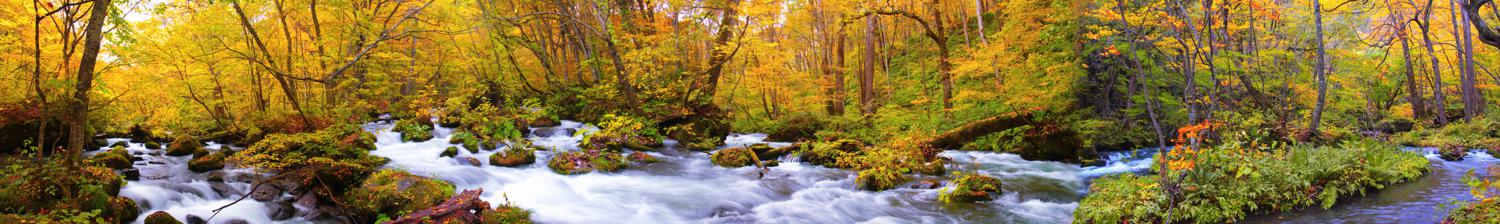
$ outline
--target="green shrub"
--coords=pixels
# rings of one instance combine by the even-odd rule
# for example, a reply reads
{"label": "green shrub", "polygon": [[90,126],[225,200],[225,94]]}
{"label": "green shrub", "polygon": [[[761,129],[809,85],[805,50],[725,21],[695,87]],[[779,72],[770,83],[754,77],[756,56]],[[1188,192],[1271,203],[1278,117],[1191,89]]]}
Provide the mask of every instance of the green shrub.
{"label": "green shrub", "polygon": [[[126,182],[110,168],[84,163],[80,166],[71,166],[61,157],[50,157],[45,159],[17,158],[0,158],[0,181],[0,195],[0,213],[14,213],[25,214],[13,218],[26,220],[49,221],[77,223],[118,222],[134,218],[136,208],[134,202],[126,198],[117,197],[121,189]],[[119,156],[112,152],[100,152],[109,156]]]}
{"label": "green shrub", "polygon": [[866,190],[876,191],[880,191],[894,188],[897,185],[905,182],[906,178],[901,173],[889,168],[883,167],[876,167],[866,170],[860,171],[856,179],[856,184],[858,188]]}
{"label": "green shrub", "polygon": [[[1179,186],[1181,193],[1180,200],[1171,211],[1173,222],[1221,223],[1241,220],[1253,212],[1279,212],[1311,206],[1330,207],[1342,196],[1363,194],[1369,189],[1380,189],[1389,184],[1415,179],[1428,170],[1428,159],[1416,153],[1402,150],[1393,145],[1365,141],[1344,143],[1339,147],[1283,146],[1249,146],[1236,142],[1229,142],[1199,151],[1180,149],[1163,159],[1160,154],[1156,160],[1158,168],[1164,162],[1171,164],[1173,175],[1186,174]],[[1126,174],[1096,179],[1075,213],[1075,222],[1087,223],[1158,222],[1167,212],[1167,200],[1155,175],[1141,176]]]}
{"label": "green shrub", "polygon": [[609,114],[604,116],[604,120],[599,123],[599,131],[590,133],[578,132],[585,135],[580,144],[580,148],[591,150],[605,150],[618,151],[624,148],[641,151],[653,150],[658,147],[664,138],[658,131],[656,127],[647,119]]}

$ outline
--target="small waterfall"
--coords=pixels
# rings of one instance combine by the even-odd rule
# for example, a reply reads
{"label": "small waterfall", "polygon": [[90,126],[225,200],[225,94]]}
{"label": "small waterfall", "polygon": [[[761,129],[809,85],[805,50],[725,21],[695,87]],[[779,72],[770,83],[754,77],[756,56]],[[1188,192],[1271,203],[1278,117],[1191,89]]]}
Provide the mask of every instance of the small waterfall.
{"label": "small waterfall", "polygon": [[[140,174],[139,180],[130,180],[121,190],[120,195],[135,200],[143,213],[134,223],[142,223],[146,215],[158,211],[166,211],[179,220],[185,220],[191,215],[206,219],[213,214],[213,210],[230,203],[249,190],[251,186],[250,181],[259,174],[249,169],[227,169],[202,173],[196,173],[188,170],[187,165],[192,156],[165,156],[166,143],[162,149],[148,149],[141,143],[133,143],[126,139],[108,139],[107,143],[127,142],[126,150],[134,156],[143,159],[133,164]],[[225,209],[216,217],[210,223],[224,223],[233,220],[241,220],[251,223],[268,223],[272,221],[264,203],[247,199]],[[223,172],[224,182],[207,181],[210,172]],[[224,145],[208,141],[204,146],[211,151],[220,150]],[[102,148],[89,154],[104,152],[110,147]]]}

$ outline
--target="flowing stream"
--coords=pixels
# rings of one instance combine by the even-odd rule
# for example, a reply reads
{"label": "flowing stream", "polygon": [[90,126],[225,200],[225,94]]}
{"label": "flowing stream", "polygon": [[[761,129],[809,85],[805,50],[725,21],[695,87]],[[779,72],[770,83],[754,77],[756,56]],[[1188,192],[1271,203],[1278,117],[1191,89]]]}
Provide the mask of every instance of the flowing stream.
{"label": "flowing stream", "polygon": [[[531,211],[533,220],[542,223],[1069,223],[1080,199],[1086,194],[1089,181],[1100,176],[1129,172],[1143,173],[1150,167],[1153,149],[1105,153],[1106,165],[1086,167],[1056,162],[1023,160],[1016,154],[967,151],[945,151],[939,155],[952,160],[947,170],[986,174],[1003,180],[1003,193],[992,202],[944,204],[936,200],[940,190],[920,187],[922,181],[942,182],[952,177],[908,175],[911,181],[895,189],[878,192],[855,190],[855,172],[806,164],[787,156],[764,172],[755,167],[725,168],[711,164],[708,153],[686,151],[669,139],[663,148],[647,153],[658,158],[661,162],[634,166],[618,172],[560,175],[545,166],[548,158],[556,151],[576,150],[582,134],[598,130],[594,126],[565,120],[560,126],[533,128],[527,139],[544,150],[537,151],[537,164],[514,168],[488,165],[488,157],[500,150],[483,150],[474,154],[462,149],[455,158],[438,156],[448,145],[452,129],[436,127],[430,141],[402,142],[387,122],[365,124],[365,129],[377,134],[376,148],[371,154],[392,159],[385,167],[451,182],[459,190],[484,188],[483,199],[493,204],[508,203]],[[141,223],[147,214],[164,210],[180,220],[213,216],[213,210],[234,201],[251,187],[250,181],[261,174],[242,168],[201,173],[189,172],[186,165],[191,156],[165,156],[162,149],[147,149],[140,143],[130,143],[127,150],[144,160],[134,163],[140,174],[139,180],[130,180],[120,195],[137,200],[143,212],[136,223]],[[1467,188],[1456,180],[1469,168],[1482,168],[1496,159],[1478,151],[1462,162],[1446,162],[1431,155],[1434,171],[1415,182],[1398,184],[1325,210],[1310,210],[1256,218],[1251,222],[1382,222],[1390,219],[1428,223],[1436,219],[1433,208],[1453,197],[1467,198]],[[246,199],[216,215],[209,223],[289,223],[334,222],[338,220],[311,220],[300,218],[311,209]],[[765,142],[765,134],[733,134],[726,137],[724,148],[764,143],[777,147],[791,144],[782,142]],[[479,159],[483,165],[475,166],[460,161],[464,156]],[[207,181],[210,173],[223,176],[224,181]],[[218,150],[222,145],[207,143],[209,150]],[[129,140],[109,139],[110,143]]]}

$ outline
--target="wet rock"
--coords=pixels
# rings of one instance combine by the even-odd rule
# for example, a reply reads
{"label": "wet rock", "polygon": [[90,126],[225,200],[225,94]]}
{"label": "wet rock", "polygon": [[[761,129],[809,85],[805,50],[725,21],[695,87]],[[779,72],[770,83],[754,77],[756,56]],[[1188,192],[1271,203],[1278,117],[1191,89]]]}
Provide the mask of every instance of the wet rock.
{"label": "wet rock", "polygon": [[457,158],[457,159],[460,163],[472,166],[478,167],[483,165],[483,164],[479,159],[472,157],[460,157],[462,158]]}
{"label": "wet rock", "polygon": [[225,183],[219,182],[210,182],[209,184],[210,188],[220,195],[224,195],[229,196],[233,195],[234,196],[243,195],[240,191],[233,187]]}
{"label": "wet rock", "polygon": [[129,168],[131,169],[126,169],[121,171],[122,175],[127,180],[133,181],[137,181],[140,180],[140,174],[141,176],[139,169],[133,168]]}
{"label": "wet rock", "polygon": [[774,167],[779,166],[779,161],[777,160],[765,160],[767,161],[762,161],[762,165],[765,167]]}
{"label": "wet rock", "polygon": [[163,211],[159,211],[149,214],[144,221],[145,224],[183,224],[169,214]]}
{"label": "wet rock", "polygon": [[214,171],[207,174],[207,180],[213,182],[223,182],[224,180],[225,173],[221,171]]}
{"label": "wet rock", "polygon": [[892,169],[881,167],[877,167],[859,172],[855,182],[857,187],[860,189],[874,191],[881,191],[893,188],[906,180],[902,174]]}
{"label": "wet rock", "polygon": [[283,193],[282,189],[278,187],[269,185],[263,185],[255,188],[253,192],[252,190],[251,198],[263,202],[269,201],[278,197]]}
{"label": "wet rock", "polygon": [[641,163],[655,163],[659,161],[657,158],[646,153],[638,151],[630,153],[627,157],[631,161]]}
{"label": "wet rock", "polygon": [[144,144],[144,146],[148,149],[162,149],[162,145],[160,143],[153,141],[149,141]]}
{"label": "wet rock", "polygon": [[204,157],[209,155],[212,153],[211,152],[204,148],[197,148],[199,149],[194,150],[192,154],[194,159],[195,158]]}
{"label": "wet rock", "polygon": [[112,208],[113,216],[119,220],[135,220],[141,213],[137,204],[133,199],[126,197],[115,197],[110,200]]}
{"label": "wet rock", "polygon": [[132,167],[132,163],[128,157],[128,154],[120,153],[115,153],[118,149],[96,154],[90,159],[93,163],[102,165],[109,168],[117,170],[130,168]]}
{"label": "wet rock", "polygon": [[267,215],[273,220],[277,221],[286,220],[291,218],[295,215],[296,209],[289,200],[278,201],[280,202],[270,203],[266,203],[267,211]]}
{"label": "wet rock", "polygon": [[942,186],[940,182],[932,180],[922,180],[913,185],[912,184],[912,188],[919,189],[934,189],[938,188]]}
{"label": "wet rock", "polygon": [[224,222],[223,224],[251,224],[247,221],[242,219],[232,219]]}
{"label": "wet rock", "polygon": [[555,173],[564,174],[581,174],[596,171],[611,172],[626,168],[630,165],[621,154],[596,150],[590,150],[588,151],[579,151],[563,152],[554,154],[548,162],[548,167],[552,169]]}
{"label": "wet rock", "polygon": [[207,224],[207,221],[201,217],[200,217],[196,215],[191,215],[191,214],[186,216],[186,223],[189,224]]}
{"label": "wet rock", "polygon": [[147,153],[147,154],[153,156],[163,156],[163,153],[160,151],[152,151]]}
{"label": "wet rock", "polygon": [[166,163],[161,161],[148,161],[147,164],[152,165],[166,165]]}
{"label": "wet rock", "polygon": [[315,194],[309,192],[302,194],[296,199],[295,204],[298,206],[309,208],[314,208],[318,206],[319,202]]}
{"label": "wet rock", "polygon": [[109,147],[113,148],[118,147],[128,147],[128,141],[119,141],[109,145]]}

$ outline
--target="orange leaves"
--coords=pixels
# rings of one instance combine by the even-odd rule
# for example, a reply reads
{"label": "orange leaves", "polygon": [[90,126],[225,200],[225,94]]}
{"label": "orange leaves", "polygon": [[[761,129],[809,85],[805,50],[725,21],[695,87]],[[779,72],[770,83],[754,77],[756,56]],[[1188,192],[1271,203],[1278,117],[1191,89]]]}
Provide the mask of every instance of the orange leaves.
{"label": "orange leaves", "polygon": [[1178,133],[1176,137],[1173,141],[1175,145],[1171,151],[1167,155],[1165,160],[1169,169],[1174,170],[1183,170],[1192,169],[1196,167],[1195,159],[1200,152],[1199,149],[1195,149],[1203,134],[1222,124],[1206,121],[1201,123],[1185,126],[1178,129]]}

